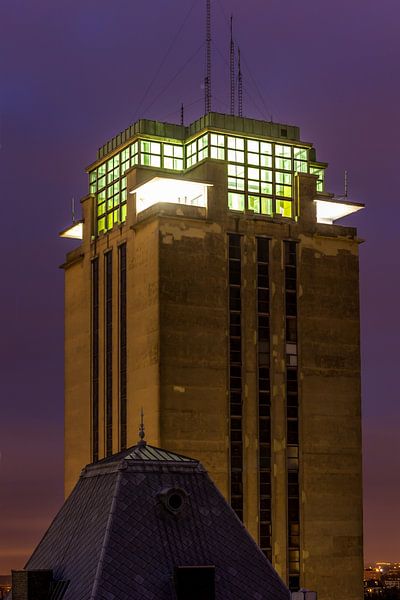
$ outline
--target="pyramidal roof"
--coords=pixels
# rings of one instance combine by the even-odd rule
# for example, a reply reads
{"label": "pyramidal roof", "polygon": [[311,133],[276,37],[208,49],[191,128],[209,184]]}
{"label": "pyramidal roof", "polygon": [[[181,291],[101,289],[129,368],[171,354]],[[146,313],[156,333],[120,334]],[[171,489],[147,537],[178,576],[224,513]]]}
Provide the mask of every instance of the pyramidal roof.
{"label": "pyramidal roof", "polygon": [[198,461],[147,444],[141,440],[136,446],[88,466],[83,470],[78,482],[26,565],[27,570],[52,569],[54,581],[69,582],[63,586],[63,600],[133,600],[145,598],[149,600],[176,600],[176,570],[191,567],[213,568],[215,582],[215,600],[289,600],[289,591]]}

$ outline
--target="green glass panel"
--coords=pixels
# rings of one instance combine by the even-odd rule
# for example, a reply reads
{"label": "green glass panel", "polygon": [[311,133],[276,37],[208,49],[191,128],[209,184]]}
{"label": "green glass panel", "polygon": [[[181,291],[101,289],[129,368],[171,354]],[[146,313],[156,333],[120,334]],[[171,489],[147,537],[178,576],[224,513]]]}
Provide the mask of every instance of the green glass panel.
{"label": "green glass panel", "polygon": [[225,148],[225,136],[223,135],[215,134],[211,134],[210,139],[211,137],[211,145]]}
{"label": "green glass panel", "polygon": [[150,153],[151,151],[150,141],[145,140],[141,140],[140,143],[140,148],[142,153]]}
{"label": "green glass panel", "polygon": [[121,175],[123,175],[130,167],[129,160],[124,162],[121,165]]}
{"label": "green glass panel", "polygon": [[127,212],[127,208],[126,204],[125,204],[121,206],[121,222],[125,222],[126,220]]}
{"label": "green glass panel", "polygon": [[103,217],[98,220],[98,233],[103,233],[101,232],[105,231],[105,217]]}
{"label": "green glass panel", "polygon": [[248,178],[251,179],[260,179],[260,170],[256,168],[250,167],[249,166],[247,170]]}
{"label": "green glass panel", "polygon": [[98,179],[98,189],[100,189],[104,187],[106,183],[106,177],[104,176]]}
{"label": "green glass panel", "polygon": [[208,147],[206,147],[199,150],[198,155],[198,159],[199,161],[208,158]]}
{"label": "green glass panel", "polygon": [[294,171],[297,172],[307,172],[308,170],[308,166],[307,162],[302,161],[298,160],[295,160],[294,163]]}
{"label": "green glass panel", "polygon": [[258,166],[260,163],[260,158],[259,154],[252,153],[248,153],[247,158],[249,164],[256,165]]}
{"label": "green glass panel", "polygon": [[156,155],[150,155],[150,163],[152,167],[157,167],[158,169],[161,165],[161,157]]}
{"label": "green glass panel", "polygon": [[272,183],[266,182],[261,182],[260,185],[260,192],[264,194],[271,194],[272,196],[273,191],[273,187]]}
{"label": "green glass panel", "polygon": [[129,160],[129,153],[130,155],[129,147],[125,149],[121,152],[121,162],[125,162],[125,161]]}
{"label": "green glass panel", "polygon": [[164,168],[169,169],[173,169],[173,159],[167,156],[165,156],[164,159]]}
{"label": "green glass panel", "polygon": [[261,198],[261,213],[264,214],[272,215],[272,198]]}
{"label": "green glass panel", "polygon": [[291,171],[292,169],[292,163],[291,159],[281,158],[276,157],[278,158],[275,158],[275,168],[278,169]]}
{"label": "green glass panel", "polygon": [[233,210],[244,211],[244,194],[234,193],[229,192],[231,193],[228,193],[228,205],[229,209]]}
{"label": "green glass panel", "polygon": [[272,168],[272,156],[264,155],[260,155],[260,166],[270,168]]}
{"label": "green glass panel", "polygon": [[258,181],[252,180],[248,180],[248,190],[252,192],[256,192],[259,193],[260,191],[260,182]]}
{"label": "green glass panel", "polygon": [[97,194],[97,199],[98,203],[104,202],[106,199],[106,189],[103,190]]}
{"label": "green glass panel", "polygon": [[260,180],[265,181],[272,182],[273,180],[273,171],[262,169],[260,171]]}
{"label": "green glass panel", "polygon": [[149,154],[141,154],[142,164],[146,166],[150,166],[151,162],[151,155]]}
{"label": "green glass panel", "polygon": [[182,170],[183,168],[183,159],[177,158],[175,158],[173,162],[173,168],[176,170]]}
{"label": "green glass panel", "polygon": [[98,168],[98,177],[105,175],[106,171],[106,163],[102,163]]}
{"label": "green glass panel", "polygon": [[152,154],[161,154],[161,144],[158,142],[150,142],[150,150]]}
{"label": "green glass panel", "polygon": [[208,144],[208,134],[206,134],[198,138],[198,148],[200,149],[205,148]]}
{"label": "green glass panel", "polygon": [[106,207],[105,203],[103,203],[99,205],[97,209],[97,215],[100,216],[104,214],[105,212]]}
{"label": "green glass panel", "polygon": [[288,197],[288,198],[292,197],[292,188],[293,187],[280,184],[276,184],[276,194],[277,196],[281,196]]}
{"label": "green glass panel", "polygon": [[123,202],[127,200],[127,190],[126,188],[121,191],[121,201]]}
{"label": "green glass panel", "polygon": [[89,182],[92,183],[96,182],[97,176],[97,170],[95,169],[89,173]]}
{"label": "green glass panel", "polygon": [[275,155],[281,157],[285,157],[290,158],[291,156],[291,146],[275,144]]}
{"label": "green glass panel", "polygon": [[264,142],[260,142],[260,153],[264,154],[268,154],[271,155],[272,153],[272,144],[270,143]]}
{"label": "green glass panel", "polygon": [[234,162],[244,163],[244,152],[242,151],[229,149],[228,152],[228,160]]}
{"label": "green glass panel", "polygon": [[259,153],[260,147],[260,145],[258,141],[254,140],[247,140],[247,148],[248,152],[255,153]]}
{"label": "green glass panel", "polygon": [[225,152],[224,148],[220,148],[213,146],[211,146],[211,158],[222,160],[226,159],[225,158]]}
{"label": "green glass panel", "polygon": [[96,183],[91,183],[93,184],[90,184],[89,188],[90,194],[95,194],[96,192]]}
{"label": "green glass panel", "polygon": [[260,197],[258,196],[249,195],[248,198],[248,208],[253,211],[259,213],[260,211]]}
{"label": "green glass panel", "polygon": [[108,230],[112,229],[113,225],[113,213],[111,213],[107,215],[106,220],[107,224],[107,228]]}
{"label": "green glass panel", "polygon": [[228,188],[238,190],[244,190],[244,181],[245,180],[232,177],[228,177]]}
{"label": "green glass panel", "polygon": [[294,158],[298,160],[305,161],[307,161],[308,156],[307,155],[307,149],[305,148],[294,147],[293,152],[294,150]]}
{"label": "green glass panel", "polygon": [[236,137],[232,137],[228,136],[227,140],[227,144],[228,148],[233,149],[240,150],[244,150],[244,139],[242,138]]}
{"label": "green glass panel", "polygon": [[292,181],[292,177],[291,173],[288,173],[276,172],[275,177],[276,183],[281,184],[291,185]]}
{"label": "green glass panel", "polygon": [[277,200],[276,203],[276,212],[281,215],[285,217],[291,218],[292,216],[292,204],[290,201],[282,200]]}

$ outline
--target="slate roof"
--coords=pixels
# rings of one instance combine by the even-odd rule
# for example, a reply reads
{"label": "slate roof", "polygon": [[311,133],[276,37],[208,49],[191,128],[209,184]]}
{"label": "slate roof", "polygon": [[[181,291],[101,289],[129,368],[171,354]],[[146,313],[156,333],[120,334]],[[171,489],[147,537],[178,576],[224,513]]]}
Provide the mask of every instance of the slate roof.
{"label": "slate roof", "polygon": [[[53,569],[55,579],[70,580],[63,600],[176,600],[173,576],[175,566],[215,565],[216,600],[289,600],[288,590],[198,461],[141,443],[134,447],[85,468],[77,484],[26,565],[25,569]],[[162,500],[165,490],[181,490],[186,500],[180,513],[173,514],[165,508]]]}

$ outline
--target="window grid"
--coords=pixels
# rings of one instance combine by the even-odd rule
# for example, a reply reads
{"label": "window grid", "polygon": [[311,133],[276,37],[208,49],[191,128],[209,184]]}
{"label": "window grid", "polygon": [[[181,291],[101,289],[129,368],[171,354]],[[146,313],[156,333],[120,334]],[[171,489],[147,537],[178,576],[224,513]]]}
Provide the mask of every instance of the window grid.
{"label": "window grid", "polygon": [[127,340],[126,285],[126,242],[119,247],[119,326],[120,330],[119,335],[119,349],[120,353],[119,360],[119,384],[120,406],[120,450],[125,449],[127,444]]}
{"label": "window grid", "polygon": [[277,215],[293,218],[293,179],[296,172],[310,172],[318,175],[317,190],[324,191],[324,168],[309,165],[309,153],[307,148],[212,132],[204,134],[187,144],[158,141],[149,139],[141,139],[131,144],[89,173],[89,193],[96,195],[97,215],[97,234],[101,234],[126,221],[127,211],[126,203],[127,197],[126,171],[136,165],[178,171],[190,168],[202,160],[208,158],[228,161],[228,209],[240,211],[251,210],[255,213],[272,216]]}
{"label": "window grid", "polygon": [[91,268],[92,270],[92,462],[98,461],[99,457],[99,262],[97,257],[92,262]]}
{"label": "window grid", "polygon": [[271,487],[272,483],[271,472],[271,416],[270,411],[271,407],[270,390],[270,322],[269,299],[269,240],[265,238],[256,238],[257,248],[257,354],[258,424],[259,462],[259,533],[260,547],[269,560],[272,560],[272,494]]}
{"label": "window grid", "polygon": [[231,505],[239,518],[243,521],[243,452],[242,419],[242,351],[241,346],[242,342],[241,319],[241,236],[236,234],[228,234],[228,266],[229,288],[229,351],[230,355],[229,370],[229,395],[230,427],[230,495]]}
{"label": "window grid", "polygon": [[285,305],[286,327],[285,331],[286,353],[286,405],[287,469],[287,510],[288,532],[288,570],[289,588],[293,591],[300,589],[300,496],[299,473],[299,425],[298,392],[297,347],[297,243],[292,241],[284,241],[285,282]]}
{"label": "window grid", "polygon": [[322,192],[324,191],[324,187],[325,169],[321,167],[311,166],[310,167],[310,173],[316,175],[317,175],[318,179],[317,180],[316,188],[318,192]]}
{"label": "window grid", "polygon": [[112,362],[113,355],[112,348],[112,335],[113,331],[112,314],[112,251],[108,251],[105,255],[105,436],[106,446],[105,450],[106,456],[112,455],[112,428],[113,426],[112,411],[113,381]]}

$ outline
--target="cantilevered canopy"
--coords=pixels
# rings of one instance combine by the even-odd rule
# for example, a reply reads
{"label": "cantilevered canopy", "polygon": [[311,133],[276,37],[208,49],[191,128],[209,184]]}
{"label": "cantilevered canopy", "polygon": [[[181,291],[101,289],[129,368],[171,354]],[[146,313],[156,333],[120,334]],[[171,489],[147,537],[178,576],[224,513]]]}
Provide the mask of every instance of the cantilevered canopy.
{"label": "cantilevered canopy", "polygon": [[316,203],[317,221],[319,223],[333,224],[337,220],[360,210],[364,208],[364,205],[337,198],[318,198],[313,201]]}
{"label": "cantilevered canopy", "polygon": [[74,239],[78,239],[82,240],[83,238],[83,222],[81,221],[77,221],[70,225],[70,226],[59,233],[59,237],[64,238]]}
{"label": "cantilevered canopy", "polygon": [[170,203],[201,207],[207,207],[207,189],[211,184],[169,178],[155,177],[154,178],[132,190],[131,193],[136,193],[136,212],[138,213],[157,203]]}

